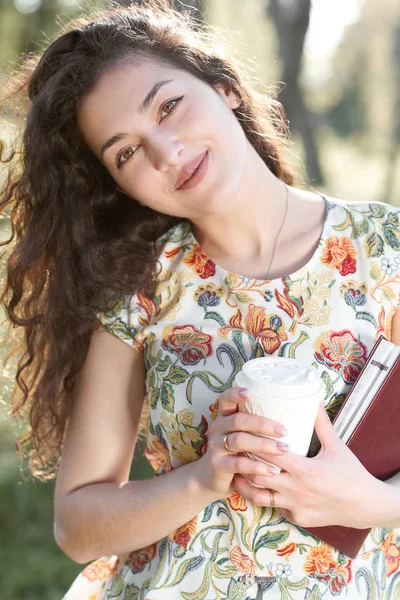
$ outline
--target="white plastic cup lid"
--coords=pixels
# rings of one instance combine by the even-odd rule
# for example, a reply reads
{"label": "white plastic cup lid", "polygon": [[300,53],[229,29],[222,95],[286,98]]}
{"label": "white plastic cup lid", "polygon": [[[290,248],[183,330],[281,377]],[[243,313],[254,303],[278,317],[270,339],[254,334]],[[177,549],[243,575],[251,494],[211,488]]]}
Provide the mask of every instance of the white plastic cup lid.
{"label": "white plastic cup lid", "polygon": [[272,396],[284,399],[288,399],[311,396],[320,393],[324,387],[322,381],[314,367],[296,359],[280,357],[260,357],[246,362],[241,370],[236,377],[235,384],[241,387],[247,387],[253,395],[263,397],[268,396]]}

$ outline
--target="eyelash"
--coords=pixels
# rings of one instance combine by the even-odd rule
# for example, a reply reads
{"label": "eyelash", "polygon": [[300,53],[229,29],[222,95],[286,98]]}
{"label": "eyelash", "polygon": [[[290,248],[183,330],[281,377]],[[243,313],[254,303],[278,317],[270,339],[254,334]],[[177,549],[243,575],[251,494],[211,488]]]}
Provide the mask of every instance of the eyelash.
{"label": "eyelash", "polygon": [[[172,114],[174,113],[177,107],[180,103],[184,97],[185,96],[180,96],[182,97],[175,98],[170,100],[163,104],[161,110],[165,110],[163,108],[169,104],[176,102],[175,103],[174,107],[171,112],[166,115],[160,122],[167,118]],[[125,148],[119,153],[118,154],[116,160],[116,168],[119,169],[125,164],[134,156],[136,152],[122,162],[121,161],[121,157],[123,153],[127,150],[133,146],[129,146]]]}

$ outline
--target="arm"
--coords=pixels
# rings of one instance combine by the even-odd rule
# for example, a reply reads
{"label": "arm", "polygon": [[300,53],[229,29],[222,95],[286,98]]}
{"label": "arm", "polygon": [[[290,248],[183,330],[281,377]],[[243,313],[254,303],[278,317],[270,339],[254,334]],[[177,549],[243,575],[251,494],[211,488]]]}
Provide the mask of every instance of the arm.
{"label": "arm", "polygon": [[145,370],[143,356],[100,326],[93,334],[85,363],[77,378],[74,395],[74,403],[66,435],[56,484],[54,505],[55,509],[54,533],[57,544],[73,561],[85,563],[104,555],[121,554],[149,545],[169,534],[191,519],[216,498],[211,492],[202,491],[196,482],[193,466],[186,465],[165,475],[144,481],[128,481],[145,389]]}
{"label": "arm", "polygon": [[[385,507],[385,523],[378,522],[378,526],[388,529],[400,528],[400,472],[385,482],[384,487],[385,485],[384,492],[387,498],[383,498],[383,504],[380,505]],[[380,517],[379,521],[383,518],[380,515]]]}

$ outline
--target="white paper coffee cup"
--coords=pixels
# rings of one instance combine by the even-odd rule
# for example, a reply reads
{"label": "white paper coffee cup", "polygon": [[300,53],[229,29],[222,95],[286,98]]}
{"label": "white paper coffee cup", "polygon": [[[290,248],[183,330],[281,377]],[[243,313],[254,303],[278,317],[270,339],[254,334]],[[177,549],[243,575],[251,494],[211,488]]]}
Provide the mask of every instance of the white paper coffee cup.
{"label": "white paper coffee cup", "polygon": [[[295,359],[279,357],[262,357],[247,361],[236,377],[233,385],[248,388],[252,397],[244,403],[240,403],[240,410],[263,416],[282,424],[288,430],[288,435],[278,439],[288,444],[289,450],[299,455],[306,456],[308,452],[320,403],[325,399],[325,385],[314,367]],[[246,454],[252,458],[259,460],[264,460],[255,455]]]}

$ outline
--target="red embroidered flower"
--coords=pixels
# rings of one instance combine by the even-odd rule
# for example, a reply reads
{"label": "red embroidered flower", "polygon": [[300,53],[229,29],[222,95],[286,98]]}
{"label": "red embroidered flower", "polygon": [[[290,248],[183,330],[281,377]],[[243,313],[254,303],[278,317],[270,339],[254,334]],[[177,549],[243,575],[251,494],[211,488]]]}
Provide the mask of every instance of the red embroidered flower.
{"label": "red embroidered flower", "polygon": [[197,274],[203,279],[211,277],[215,274],[216,267],[214,262],[210,260],[201,248],[196,242],[193,248],[184,258],[184,263],[193,268],[196,274]]}
{"label": "red embroidered flower", "polygon": [[174,532],[169,537],[176,543],[181,546],[187,547],[192,537],[196,530],[197,526],[198,517],[196,516],[191,520],[180,527]]}
{"label": "red embroidered flower", "polygon": [[338,270],[340,274],[344,276],[356,272],[356,261],[357,253],[351,240],[347,237],[340,237],[332,236],[326,240],[324,248],[321,255],[321,262],[327,265],[331,265]]}
{"label": "red embroidered flower", "polygon": [[142,572],[147,564],[155,557],[156,551],[156,543],[151,545],[143,548],[133,552],[129,555],[128,559],[130,562],[130,567],[133,572],[136,573]]}
{"label": "red embroidered flower", "polygon": [[195,365],[212,354],[212,338],[210,335],[203,333],[195,327],[191,325],[178,326],[168,327],[164,330],[163,335],[162,348],[179,356],[183,364],[190,365]]}
{"label": "red embroidered flower", "polygon": [[247,555],[242,552],[239,546],[234,546],[230,553],[230,557],[231,561],[238,571],[242,573],[250,574],[254,575],[256,571],[256,566],[252,559]]}
{"label": "red embroidered flower", "polygon": [[368,352],[367,347],[355,337],[349,330],[342,330],[337,332],[330,330],[317,337],[315,344],[316,351],[315,356],[317,361],[323,364],[328,368],[337,371],[346,383],[353,383],[356,379],[363,366],[366,361]]}
{"label": "red embroidered flower", "polygon": [[285,559],[288,561],[290,555],[296,551],[296,544],[293,542],[291,542],[276,550],[277,555],[280,556],[285,556]]}

